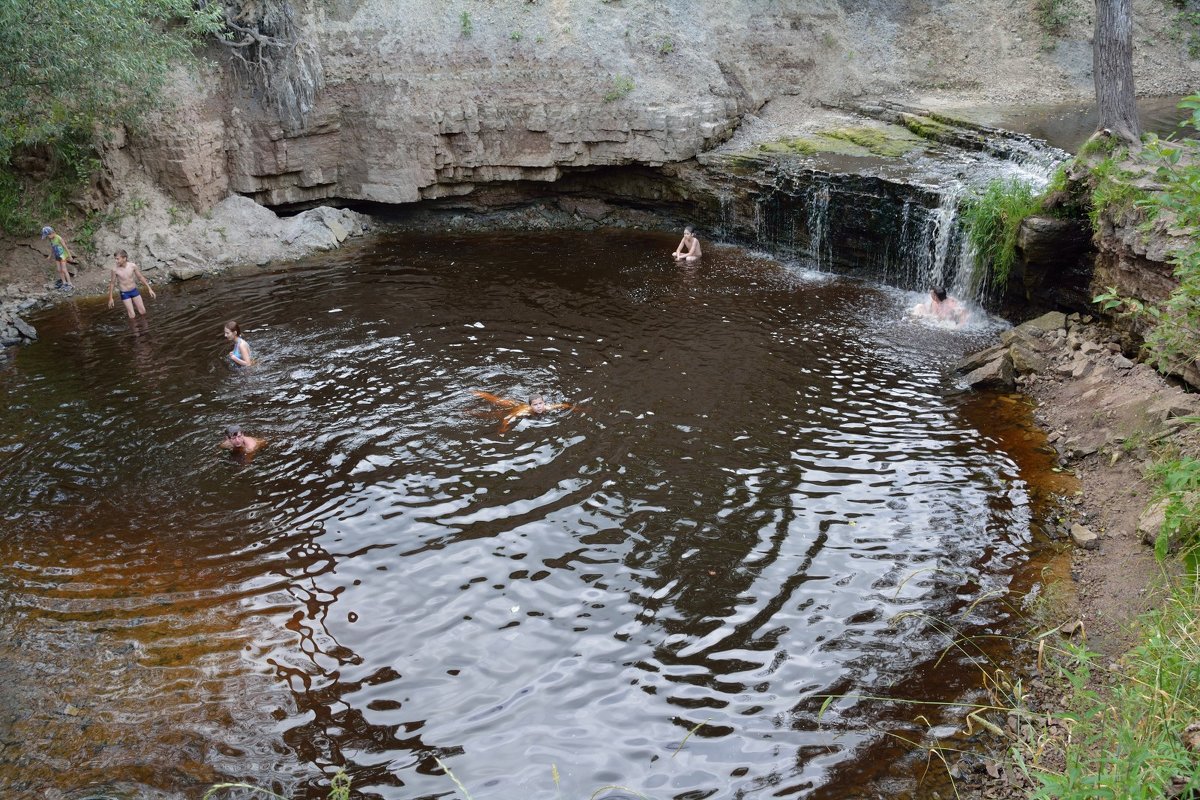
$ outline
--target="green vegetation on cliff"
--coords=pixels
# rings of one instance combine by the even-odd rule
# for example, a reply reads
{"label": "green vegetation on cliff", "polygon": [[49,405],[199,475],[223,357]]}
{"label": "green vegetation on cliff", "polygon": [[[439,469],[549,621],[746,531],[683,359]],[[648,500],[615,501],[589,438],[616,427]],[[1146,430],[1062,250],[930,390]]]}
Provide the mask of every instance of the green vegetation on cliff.
{"label": "green vegetation on cliff", "polygon": [[1025,218],[1039,211],[1042,206],[1042,195],[1036,193],[1029,184],[1014,178],[1010,180],[995,180],[988,185],[981,196],[967,199],[963,204],[961,215],[968,240],[977,259],[982,259],[990,264],[992,283],[1000,287],[1006,283],[1017,257],[1016,242],[1021,223]]}
{"label": "green vegetation on cliff", "polygon": [[[115,123],[133,123],[159,100],[159,91],[173,68],[190,60],[194,42],[223,30],[225,8],[219,3],[194,3],[190,0],[43,0],[34,4],[25,0],[0,0],[0,131],[0,226],[10,233],[29,232],[64,213],[69,198],[97,169],[93,137]],[[30,191],[29,178],[35,178],[40,190]]]}
{"label": "green vegetation on cliff", "polygon": [[224,7],[219,4],[199,4],[207,8],[198,11],[191,0],[42,0],[34,4],[23,0],[0,0],[0,45],[5,55],[0,61],[0,163],[7,163],[15,147],[49,145],[91,134],[94,126],[133,120],[150,106],[172,67],[190,57],[191,46],[199,38],[219,32],[223,24]]}
{"label": "green vegetation on cliff", "polygon": [[[1096,655],[1083,647],[1068,647],[1050,662],[1066,682],[1068,706],[1041,740],[1013,745],[1013,758],[1043,785],[1035,797],[1060,799],[1193,797],[1200,794],[1200,587],[1200,458],[1194,435],[1160,448],[1147,475],[1153,505],[1145,518],[1157,520],[1156,555],[1164,562],[1173,551],[1183,563],[1183,569],[1164,568],[1163,606],[1139,620],[1139,643],[1106,672],[1096,670]],[[1092,204],[1091,218],[1098,231],[1115,223],[1137,226],[1141,234],[1168,234],[1176,246],[1171,258],[1178,286],[1160,307],[1140,298],[1122,298],[1114,287],[1095,298],[1102,308],[1152,324],[1146,338],[1147,354],[1160,370],[1174,374],[1200,358],[1200,142],[1190,138],[1163,140],[1149,135],[1138,152],[1130,153],[1093,144],[1080,155],[1079,166],[1086,166]],[[1192,96],[1180,105],[1191,114],[1183,126],[1200,131],[1200,96]],[[1200,418],[1185,417],[1183,424],[1200,424]]]}
{"label": "green vegetation on cliff", "polygon": [[[1167,236],[1176,244],[1169,256],[1177,286],[1160,306],[1140,298],[1122,298],[1117,286],[1094,298],[1105,309],[1156,320],[1146,335],[1147,355],[1159,370],[1170,375],[1200,367],[1200,142],[1193,138],[1163,139],[1150,135],[1137,153],[1115,152],[1109,156],[1095,146],[1085,149],[1080,158],[1087,165],[1091,199],[1090,219],[1095,231],[1115,222],[1136,225],[1140,234]],[[1200,131],[1200,94],[1185,99],[1179,106],[1191,114],[1180,126]]]}

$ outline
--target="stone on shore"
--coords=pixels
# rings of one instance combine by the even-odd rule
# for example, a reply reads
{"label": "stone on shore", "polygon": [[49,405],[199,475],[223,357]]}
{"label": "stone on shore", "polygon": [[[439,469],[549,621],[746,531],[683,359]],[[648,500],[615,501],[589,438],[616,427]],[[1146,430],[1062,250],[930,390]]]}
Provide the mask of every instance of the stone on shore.
{"label": "stone on shore", "polygon": [[[1158,537],[1162,531],[1166,520],[1167,501],[1163,499],[1145,508],[1139,517],[1136,524],[1136,535],[1146,544],[1152,546],[1156,543]],[[1168,537],[1168,552],[1174,551],[1176,543],[1173,536]]]}
{"label": "stone on shore", "polygon": [[12,318],[12,324],[21,336],[31,341],[35,341],[39,338],[35,328],[20,317],[14,315]]}
{"label": "stone on shore", "polygon": [[969,386],[976,388],[993,389],[1004,391],[1012,391],[1015,387],[1013,360],[1007,349],[1003,349],[999,355],[984,365],[972,371],[965,376],[965,380]]}
{"label": "stone on shore", "polygon": [[1099,546],[1099,537],[1089,529],[1081,524],[1076,523],[1071,526],[1070,532],[1072,539],[1076,545],[1085,549],[1097,549]]}

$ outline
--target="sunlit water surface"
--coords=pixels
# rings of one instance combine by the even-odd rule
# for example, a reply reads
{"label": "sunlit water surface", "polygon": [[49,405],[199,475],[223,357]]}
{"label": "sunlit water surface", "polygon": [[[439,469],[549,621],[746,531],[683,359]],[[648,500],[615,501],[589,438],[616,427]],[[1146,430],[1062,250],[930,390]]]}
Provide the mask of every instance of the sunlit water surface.
{"label": "sunlit water surface", "polygon": [[[1005,412],[958,395],[947,367],[986,333],[938,330],[904,318],[916,295],[797,271],[744,251],[712,245],[697,267],[672,264],[673,235],[604,233],[384,236],[286,270],[231,275],[162,288],[147,320],[133,324],[99,300],[66,302],[36,320],[43,340],[11,354],[0,374],[0,652],[3,797],[198,797],[212,781],[245,780],[302,798],[323,797],[328,776],[344,765],[363,796],[409,800],[456,793],[438,757],[476,798],[584,798],[611,783],[654,797],[860,797],[866,783],[890,781],[910,750],[878,732],[919,730],[912,708],[855,695],[953,699],[979,687],[979,672],[963,652],[950,650],[942,621],[979,633],[1010,616],[1006,602],[979,602],[1011,588],[1028,562],[1033,518],[1030,481],[999,433]],[[472,389],[524,399],[537,391],[577,407],[500,430]],[[236,422],[269,444],[244,465],[215,448],[224,425]],[[238,318],[260,363],[242,372],[226,366],[222,322]]]}

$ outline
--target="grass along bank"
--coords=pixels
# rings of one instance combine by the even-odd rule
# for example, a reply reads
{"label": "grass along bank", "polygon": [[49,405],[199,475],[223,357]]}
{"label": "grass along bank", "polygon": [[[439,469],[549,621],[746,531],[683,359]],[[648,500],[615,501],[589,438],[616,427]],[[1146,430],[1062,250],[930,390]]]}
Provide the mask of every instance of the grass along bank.
{"label": "grass along bank", "polygon": [[[1063,641],[1058,627],[1036,635],[1042,679],[1049,687],[1047,704],[1032,702],[1018,692],[1011,697],[1016,724],[995,732],[1009,754],[1009,766],[1033,787],[1027,796],[1060,800],[1091,798],[1167,798],[1200,796],[1200,516],[1200,417],[1179,418],[1174,434],[1157,442],[1128,442],[1130,450],[1147,448],[1148,466],[1136,496],[1150,499],[1147,512],[1161,575],[1147,590],[1155,594],[1157,608],[1132,622],[1136,644],[1113,661],[1089,649],[1085,639]],[[1200,358],[1200,143],[1193,138],[1163,139],[1148,135],[1140,150],[1132,151],[1095,137],[1042,198],[1016,186],[995,184],[963,214],[975,252],[991,262],[995,280],[1004,280],[1015,256],[1015,231],[1024,215],[1044,212],[1049,198],[1057,198],[1057,208],[1086,213],[1097,233],[1111,233],[1114,223],[1148,242],[1167,243],[1176,286],[1164,301],[1125,296],[1112,286],[1094,298],[1099,310],[1119,322],[1131,323],[1145,338],[1141,359],[1166,375],[1181,374]],[[1189,115],[1180,128],[1190,133],[1200,129],[1200,96],[1192,96],[1180,106]],[[1109,467],[1126,454],[1113,452]],[[1087,632],[1072,625],[1072,634]]]}

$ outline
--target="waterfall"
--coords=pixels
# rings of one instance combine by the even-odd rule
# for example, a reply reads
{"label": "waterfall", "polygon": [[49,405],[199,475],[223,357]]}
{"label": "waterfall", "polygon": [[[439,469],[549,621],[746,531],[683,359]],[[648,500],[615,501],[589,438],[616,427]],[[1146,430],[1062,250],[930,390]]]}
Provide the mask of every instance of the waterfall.
{"label": "waterfall", "polygon": [[832,244],[828,235],[828,220],[830,196],[830,188],[828,182],[818,181],[810,187],[806,198],[808,210],[807,217],[808,242],[807,255],[813,269],[817,271],[825,271],[831,266],[832,256]]}
{"label": "waterfall", "polygon": [[964,239],[958,217],[959,204],[966,190],[964,183],[956,181],[939,188],[927,188],[937,199],[937,206],[930,207],[906,197],[900,208],[896,236],[895,256],[884,263],[884,281],[904,288],[924,290],[930,287],[955,285],[962,268],[961,245]]}
{"label": "waterfall", "polygon": [[734,212],[734,194],[726,189],[718,192],[716,196],[718,203],[718,217],[716,225],[717,236],[723,239],[729,238],[733,234]]}
{"label": "waterfall", "polygon": [[[986,261],[971,251],[960,216],[960,205],[994,180],[1016,180],[1043,190],[1057,166],[1070,156],[1027,135],[938,118],[940,125],[958,129],[956,135],[939,135],[923,149],[901,158],[864,159],[838,154],[756,154],[752,172],[743,154],[733,153],[730,160],[713,159],[709,163],[720,179],[710,207],[717,218],[713,222],[722,237],[752,235],[754,244],[817,271],[843,273],[879,280],[902,289],[921,291],[940,285],[966,303],[985,307],[996,298]],[[887,107],[868,109],[866,115],[895,125]],[[749,195],[753,205],[733,201]],[[754,220],[738,218],[752,210]]]}

